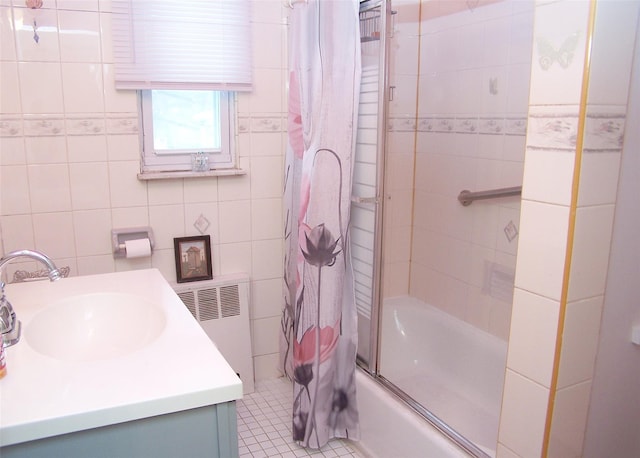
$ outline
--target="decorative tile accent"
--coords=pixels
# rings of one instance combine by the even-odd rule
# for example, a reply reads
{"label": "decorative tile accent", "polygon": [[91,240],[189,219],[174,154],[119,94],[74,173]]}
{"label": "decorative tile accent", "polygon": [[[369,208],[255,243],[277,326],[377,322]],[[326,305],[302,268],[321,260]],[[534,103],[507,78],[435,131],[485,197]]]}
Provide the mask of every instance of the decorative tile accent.
{"label": "decorative tile accent", "polygon": [[549,149],[574,150],[576,145],[578,118],[578,114],[536,114],[532,113],[529,118],[528,135],[528,147],[542,149]]}
{"label": "decorative tile accent", "polygon": [[[510,135],[525,136],[527,131],[527,119],[525,116],[504,118],[499,117],[483,118],[465,116],[459,117],[446,117],[430,116],[418,118],[417,123],[417,131],[422,132],[455,133],[501,135]],[[401,118],[389,118],[389,131],[416,131],[416,123],[412,118],[405,117]]]}
{"label": "decorative tile accent", "polygon": [[238,118],[237,129],[238,133],[246,133],[250,132],[251,125],[251,121],[250,118],[246,117],[240,117]]}
{"label": "decorative tile accent", "polygon": [[436,120],[435,118],[420,118],[419,117],[418,122],[417,130],[421,132],[431,132],[433,131],[435,126]]}
{"label": "decorative tile accent", "polygon": [[87,118],[83,117],[81,118],[67,118],[66,123],[66,130],[68,135],[91,135],[104,134],[106,129],[105,125],[105,121],[103,117],[95,118]]}
{"label": "decorative tile accent", "polygon": [[[46,279],[49,275],[49,271],[46,269],[43,269],[34,271],[19,270],[15,271],[11,283],[18,283],[31,281],[35,280]],[[64,278],[68,277],[70,272],[70,267],[68,266],[58,267],[59,274]]]}
{"label": "decorative tile accent", "polygon": [[504,133],[504,128],[505,120],[502,118],[479,118],[479,133],[484,134],[491,134],[500,135]]}
{"label": "decorative tile accent", "polygon": [[[415,118],[403,117],[399,117],[395,118],[389,118],[388,123],[388,131],[405,132],[414,132],[416,129],[416,122]],[[418,125],[418,131],[420,128]]]}
{"label": "decorative tile accent", "polygon": [[106,122],[107,134],[137,134],[139,131],[139,121],[137,116],[130,116],[126,117],[107,117]]}
{"label": "decorative tile accent", "polygon": [[579,40],[580,33],[577,31],[567,37],[561,45],[556,49],[549,39],[542,37],[538,37],[536,40],[538,55],[538,62],[541,68],[546,71],[557,62],[559,66],[564,69],[568,68],[571,64],[573,60],[575,51]]}
{"label": "decorative tile accent", "polygon": [[262,114],[255,116],[241,116],[237,118],[237,133],[262,132],[286,132],[287,126],[287,117],[277,113]]}
{"label": "decorative tile accent", "polygon": [[202,214],[201,213],[194,223],[194,227],[202,234],[204,235],[207,229],[210,225],[210,221]]}
{"label": "decorative tile accent", "polygon": [[506,237],[509,242],[511,242],[515,239],[518,234],[518,230],[516,226],[512,220],[510,220],[508,224],[504,227],[504,232]]}
{"label": "decorative tile accent", "polygon": [[50,136],[65,135],[65,123],[63,118],[51,118],[45,117],[39,118],[24,118],[24,136]]}
{"label": "decorative tile accent", "polygon": [[595,113],[587,115],[585,129],[584,152],[617,152],[622,150],[624,138],[624,130],[626,118],[624,114],[616,114]]}
{"label": "decorative tile accent", "polygon": [[257,118],[251,118],[251,132],[277,132],[282,131],[281,118],[279,117],[261,117]]}
{"label": "decorative tile accent", "polygon": [[526,116],[521,118],[505,118],[505,135],[517,135],[522,136],[526,135],[527,127],[527,120]]}
{"label": "decorative tile accent", "polygon": [[23,126],[22,119],[12,118],[6,118],[2,117],[0,120],[0,137],[12,137],[21,136],[23,133]]}
{"label": "decorative tile accent", "polygon": [[435,118],[433,125],[433,132],[439,132],[448,133],[455,132],[455,118]]}
{"label": "decorative tile accent", "polygon": [[478,133],[478,118],[457,118],[455,122],[455,132],[460,133]]}

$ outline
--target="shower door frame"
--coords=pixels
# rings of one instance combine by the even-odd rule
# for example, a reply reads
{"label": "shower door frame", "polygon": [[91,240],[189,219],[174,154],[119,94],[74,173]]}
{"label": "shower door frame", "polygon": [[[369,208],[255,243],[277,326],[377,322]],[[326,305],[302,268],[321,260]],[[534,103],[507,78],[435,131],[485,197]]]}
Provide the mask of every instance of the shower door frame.
{"label": "shower door frame", "polygon": [[375,206],[375,215],[372,276],[373,280],[370,329],[369,339],[368,360],[363,359],[358,352],[357,359],[358,366],[364,370],[375,379],[379,376],[379,336],[381,328],[380,317],[380,312],[382,296],[381,291],[382,269],[382,253],[384,210],[384,174],[387,144],[386,139],[388,112],[388,102],[390,95],[388,58],[392,33],[391,21],[392,9],[391,0],[360,0],[360,13],[380,8],[380,49],[378,66],[380,70],[379,75],[378,99],[379,115],[377,120],[376,161],[376,192],[373,202],[368,202]]}
{"label": "shower door frame", "polygon": [[397,13],[392,10],[392,0],[360,0],[360,13],[377,8],[381,10],[381,24],[379,66],[380,84],[378,88],[378,102],[379,114],[377,122],[376,187],[376,197],[362,200],[375,206],[375,216],[372,276],[373,279],[368,361],[357,354],[357,365],[385,389],[395,396],[439,431],[449,438],[453,443],[472,456],[478,458],[492,458],[487,453],[459,433],[381,374],[379,366],[380,356],[381,313],[382,303],[383,255],[383,245],[385,201],[387,197],[384,191],[386,153],[387,149],[387,138],[388,102],[392,100],[393,88],[389,82],[388,60],[390,51],[390,40],[393,36],[392,16]]}

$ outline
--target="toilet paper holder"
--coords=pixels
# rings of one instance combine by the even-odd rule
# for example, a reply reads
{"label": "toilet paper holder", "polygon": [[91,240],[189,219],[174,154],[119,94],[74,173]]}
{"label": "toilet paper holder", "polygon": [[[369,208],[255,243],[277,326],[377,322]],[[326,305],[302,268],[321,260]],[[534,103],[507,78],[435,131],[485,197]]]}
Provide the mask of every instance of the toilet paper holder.
{"label": "toilet paper holder", "polygon": [[125,258],[126,256],[125,242],[128,241],[148,238],[151,246],[151,251],[153,251],[155,243],[153,233],[151,227],[134,227],[132,228],[126,228],[112,229],[111,233],[113,253],[115,258]]}

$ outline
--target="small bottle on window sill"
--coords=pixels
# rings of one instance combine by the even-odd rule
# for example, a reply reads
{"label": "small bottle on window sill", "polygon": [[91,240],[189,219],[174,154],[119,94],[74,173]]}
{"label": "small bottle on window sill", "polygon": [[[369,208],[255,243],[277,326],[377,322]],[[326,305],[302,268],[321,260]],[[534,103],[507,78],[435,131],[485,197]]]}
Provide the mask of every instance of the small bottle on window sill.
{"label": "small bottle on window sill", "polygon": [[192,171],[197,172],[209,171],[209,158],[207,154],[202,152],[197,153],[192,155],[192,159],[191,163],[192,167]]}

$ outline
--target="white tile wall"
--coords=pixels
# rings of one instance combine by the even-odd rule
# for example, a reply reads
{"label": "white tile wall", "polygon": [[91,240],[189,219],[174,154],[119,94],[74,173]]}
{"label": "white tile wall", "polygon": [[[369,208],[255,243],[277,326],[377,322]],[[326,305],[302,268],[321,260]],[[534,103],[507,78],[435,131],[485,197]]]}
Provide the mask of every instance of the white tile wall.
{"label": "white tile wall", "polygon": [[[596,33],[600,34],[594,42],[591,59],[599,64],[593,66],[590,73],[589,102],[594,105],[619,105],[626,106],[632,66],[632,56],[635,43],[635,33],[638,11],[637,2],[603,2],[599,6]],[[611,30],[616,32],[611,34]]]}
{"label": "white tile wall", "polygon": [[15,61],[15,40],[13,32],[12,9],[0,5],[0,58],[3,60]]}
{"label": "white tile wall", "polygon": [[513,370],[546,387],[550,387],[553,369],[558,318],[560,305],[558,301],[548,299],[517,288],[514,293],[514,301],[511,319],[511,327],[507,361],[508,366]]}
{"label": "white tile wall", "polygon": [[[27,168],[25,166],[18,165],[14,166],[3,166],[1,170],[0,177],[3,187],[6,191],[0,194],[0,205],[3,211],[13,215],[18,214],[30,213],[31,209],[31,205],[29,197],[28,178]],[[12,190],[12,192],[7,191]]]}
{"label": "white tile wall", "polygon": [[567,235],[569,216],[569,207],[549,205],[531,201],[523,200],[520,221],[521,229],[519,239],[515,286],[555,300],[560,300],[566,251]]}
{"label": "white tile wall", "polygon": [[138,207],[132,207],[112,208],[111,210],[113,227],[117,228],[120,227],[134,227],[149,226],[149,216],[147,206],[140,206]]}
{"label": "white tile wall", "polygon": [[251,240],[251,202],[248,200],[237,200],[235,201],[227,201],[219,203],[220,231],[220,243],[231,243],[242,242]]}
{"label": "white tile wall", "polygon": [[35,248],[47,254],[54,259],[76,257],[75,238],[73,223],[73,216],[71,212],[57,212],[53,213],[33,213],[33,224],[35,240]]}
{"label": "white tile wall", "polygon": [[103,82],[102,77],[102,65],[95,63],[62,63],[62,69],[64,106],[67,113],[93,113],[104,112]]}
{"label": "white tile wall", "polygon": [[26,163],[25,146],[22,138],[18,138],[0,137],[0,150],[3,154],[0,154],[0,165],[18,165]]}
{"label": "white tile wall", "polygon": [[506,445],[520,457],[536,457],[541,456],[543,441],[545,419],[547,408],[547,402],[549,393],[548,389],[508,369],[506,373],[502,412],[501,413],[499,435],[502,443]]}
{"label": "white tile wall", "polygon": [[[139,168],[139,143],[136,94],[113,89],[110,1],[106,0],[46,0],[42,9],[33,10],[23,7],[23,3],[0,2],[0,76],[0,148],[0,213],[1,243],[4,249],[38,248],[72,269],[72,275],[156,267],[171,281],[175,280],[173,237],[199,234],[193,223],[202,215],[210,223],[205,232],[211,236],[214,275],[247,271],[254,279],[256,291],[252,298],[253,332],[258,336],[271,336],[280,313],[282,266],[282,158],[285,143],[283,117],[285,86],[282,73],[286,63],[286,17],[289,10],[278,0],[253,1],[254,92],[238,96],[239,115],[246,121],[238,142],[241,167],[248,171],[247,176],[146,182],[136,179]],[[111,228],[151,225],[156,239],[156,249],[151,259],[112,259],[110,240]],[[277,362],[277,346],[264,344],[256,361],[256,378],[274,375]],[[35,19],[39,42],[33,40]]]}
{"label": "white tile wall", "polygon": [[617,183],[620,166],[620,152],[603,152],[596,154],[585,154],[582,159],[581,172],[580,177],[581,183],[578,202],[580,206],[610,204],[615,203],[617,191]]}
{"label": "white tile wall", "polygon": [[566,315],[563,333],[563,345],[560,364],[561,369],[558,380],[558,388],[563,389],[580,382],[589,381],[592,377],[598,343],[603,302],[603,296],[596,296],[588,299],[568,303],[566,309]]}
{"label": "white tile wall", "polygon": [[[535,201],[568,206],[571,200],[572,184],[566,177],[572,177],[575,159],[575,153],[570,151],[544,150],[528,148],[526,154],[526,166],[523,178],[523,198]],[[544,175],[548,178],[544,182],[540,182],[539,177]]]}
{"label": "white tile wall", "polygon": [[497,451],[497,458],[519,458],[519,456],[512,451],[507,448],[503,445],[502,444],[498,444]]}
{"label": "white tile wall", "polygon": [[34,235],[32,217],[26,214],[21,214],[19,215],[7,216],[3,218],[2,232],[3,234],[3,244],[4,248],[7,252],[21,249],[25,246],[34,246]]}
{"label": "white tile wall", "polygon": [[[499,2],[473,10],[444,2],[430,2],[421,6],[430,19],[422,21],[415,175],[410,293],[502,338],[508,335],[511,312],[508,301],[499,298],[486,287],[489,262],[498,263],[506,272],[515,270],[515,254],[518,236],[509,242],[504,231],[507,224],[519,228],[519,205],[517,199],[503,199],[488,203],[478,202],[463,208],[456,199],[461,190],[481,190],[518,185],[522,183],[532,37],[531,27],[533,14],[532,2],[525,8],[513,2]],[[400,98],[394,110],[398,113],[410,112],[416,102],[409,96]],[[405,124],[398,118],[392,119],[393,135],[399,135]],[[406,183],[406,176],[398,175],[396,186]],[[393,219],[403,207],[394,203]]]}
{"label": "white tile wall", "polygon": [[61,60],[65,62],[101,62],[100,19],[98,15],[91,12],[75,11],[58,11],[58,20],[60,48]]}
{"label": "white tile wall", "polygon": [[[48,62],[18,62],[19,78],[19,90],[21,97],[23,114],[56,113],[63,113],[63,107],[62,85],[61,74],[61,64]],[[15,92],[18,88],[15,87],[11,89]],[[48,76],[42,79],[42,75]]]}
{"label": "white tile wall", "polygon": [[18,90],[18,66],[13,62],[1,62],[0,65],[1,74],[0,79],[0,89],[2,92],[0,95],[0,110],[4,113],[20,113],[21,109],[21,103],[20,94]]}
{"label": "white tile wall", "polygon": [[612,204],[578,208],[576,214],[576,228],[574,237],[570,279],[569,301],[583,299],[603,294],[605,287],[615,206]]}
{"label": "white tile wall", "polygon": [[109,209],[96,209],[92,210],[77,211],[73,213],[74,232],[76,235],[75,240],[77,255],[78,257],[110,254],[112,250],[111,245],[110,230],[112,226],[111,219],[111,213]]}
{"label": "white tile wall", "polygon": [[[600,321],[608,258],[623,126],[633,37],[637,25],[628,16],[637,17],[639,5],[635,2],[597,2],[592,58],[589,69],[591,80],[587,109],[577,208],[570,211],[575,217],[575,233],[567,234],[574,172],[572,164],[577,142],[577,105],[582,78],[588,2],[542,2],[537,2],[535,25],[536,42],[533,57],[531,100],[521,224],[516,284],[529,292],[514,295],[514,320],[510,342],[507,381],[512,370],[521,371],[527,384],[547,381],[549,373],[541,369],[560,354],[555,390],[553,412],[550,431],[548,457],[581,456]],[[506,414],[522,406],[522,394],[513,383],[505,386],[500,442],[520,456],[539,455],[539,451],[526,448],[523,439],[544,425],[547,419],[528,414],[519,425],[506,425],[512,419]],[[560,287],[569,293],[558,306],[564,309],[564,326],[558,339],[550,332],[536,332],[536,345],[526,352],[522,346],[537,328],[535,318],[531,317],[532,328],[517,329],[524,316],[538,313],[530,299],[535,294],[558,301]],[[568,243],[573,243],[568,286],[560,280],[566,264],[562,258]],[[558,327],[552,315],[544,323],[550,329]],[[557,50],[565,50],[566,59],[558,59]],[[547,364],[534,364],[535,359],[547,361]]]}
{"label": "white tile wall", "polygon": [[552,422],[552,428],[549,443],[548,458],[562,458],[570,456],[582,456],[582,449],[584,440],[587,415],[591,390],[591,381],[588,381],[566,388],[558,390],[556,397],[554,412]]}

